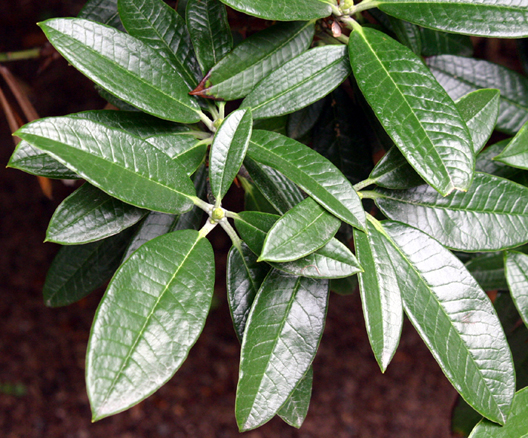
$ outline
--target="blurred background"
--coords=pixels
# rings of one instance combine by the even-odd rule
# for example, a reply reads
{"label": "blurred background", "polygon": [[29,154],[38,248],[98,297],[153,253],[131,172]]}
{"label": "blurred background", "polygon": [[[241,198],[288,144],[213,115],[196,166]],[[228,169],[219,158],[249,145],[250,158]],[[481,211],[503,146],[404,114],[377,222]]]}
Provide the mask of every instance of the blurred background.
{"label": "blurred background", "polygon": [[[182,367],[171,381],[151,397],[128,411],[92,424],[84,380],[85,353],[91,322],[103,290],[98,290],[80,302],[65,308],[50,309],[44,305],[41,292],[47,270],[59,246],[43,242],[48,221],[57,205],[74,189],[58,181],[51,181],[51,199],[45,195],[37,178],[13,169],[4,169],[15,146],[5,114],[0,110],[0,436],[7,438],[100,438],[171,437],[222,438],[239,436],[234,415],[234,402],[238,374],[239,346],[231,324],[225,290],[225,259],[231,242],[220,232],[211,234],[217,257],[217,275],[215,301],[203,334]],[[336,438],[405,437],[450,438],[450,416],[457,395],[409,322],[405,322],[401,344],[386,374],[382,375],[370,349],[364,325],[358,291],[348,296],[331,295],[326,329],[314,365],[314,385],[310,410],[301,430],[295,430],[277,418],[258,430],[245,433],[246,437],[331,437]],[[40,48],[42,56],[37,59],[1,62],[16,78],[40,117],[61,115],[92,109],[102,109],[106,103],[96,92],[92,83],[71,67],[50,47],[36,23],[51,17],[76,16],[85,0],[0,0],[0,53]],[[518,70],[515,45],[512,41],[475,39],[476,55]],[[0,87],[18,114],[22,114],[5,81],[0,77]],[[231,192],[232,209],[237,210],[243,196],[236,189]],[[244,23],[244,16],[231,14],[229,18]]]}

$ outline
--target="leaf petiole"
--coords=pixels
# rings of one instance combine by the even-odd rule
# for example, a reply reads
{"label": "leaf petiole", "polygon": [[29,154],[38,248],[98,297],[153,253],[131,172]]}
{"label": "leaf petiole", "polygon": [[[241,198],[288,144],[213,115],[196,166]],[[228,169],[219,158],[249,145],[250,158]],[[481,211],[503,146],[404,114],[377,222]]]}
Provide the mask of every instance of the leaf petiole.
{"label": "leaf petiole", "polygon": [[365,191],[363,191],[357,194],[362,196],[360,197],[363,199],[374,199],[383,198],[384,196],[375,191],[369,190]]}
{"label": "leaf petiole", "polygon": [[354,185],[353,188],[357,191],[359,191],[368,186],[374,184],[376,180],[368,178]]}
{"label": "leaf petiole", "polygon": [[[241,253],[242,253],[242,246],[241,248],[242,241],[239,237],[238,235],[231,225],[227,220],[223,220],[219,222],[220,225],[228,235],[230,238],[234,247]],[[226,210],[226,217],[228,212]]]}
{"label": "leaf petiole", "polygon": [[213,230],[218,224],[217,222],[212,222],[209,218],[201,229],[200,228],[199,234],[201,238],[202,238],[206,237],[209,232]]}
{"label": "leaf petiole", "polygon": [[201,120],[211,132],[216,132],[216,127],[214,126],[214,122],[204,113],[202,111],[198,111],[197,115],[198,114]]}

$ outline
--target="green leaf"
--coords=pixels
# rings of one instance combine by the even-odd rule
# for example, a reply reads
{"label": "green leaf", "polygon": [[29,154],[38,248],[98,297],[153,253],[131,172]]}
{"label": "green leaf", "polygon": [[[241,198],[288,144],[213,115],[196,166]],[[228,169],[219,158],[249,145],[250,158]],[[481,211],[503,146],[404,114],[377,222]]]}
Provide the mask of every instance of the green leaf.
{"label": "green leaf", "polygon": [[252,0],[223,0],[221,1],[234,9],[244,13],[268,20],[289,21],[309,20],[326,17],[332,14],[332,10],[329,1],[323,0],[288,0],[287,6],[283,1],[277,0],[260,0],[256,2]]}
{"label": "green leaf", "polygon": [[287,127],[287,136],[294,139],[299,140],[308,134],[310,130],[314,127],[322,113],[326,103],[325,99],[321,99],[308,106],[297,111],[289,115]]}
{"label": "green leaf", "polygon": [[194,195],[194,187],[181,166],[146,142],[124,131],[86,120],[66,116],[62,117],[42,119],[26,125],[16,132],[16,135],[42,150],[46,151],[53,157],[91,183],[114,197],[138,207],[169,213],[181,213],[190,209],[193,204],[191,199]]}
{"label": "green leaf", "polygon": [[388,19],[391,25],[392,30],[396,36],[399,42],[406,46],[416,54],[421,56],[422,48],[422,39],[420,29],[419,27],[411,23],[389,16],[388,15]]}
{"label": "green leaf", "polygon": [[60,53],[76,68],[100,86],[130,104],[160,118],[185,123],[194,123],[200,121],[198,104],[187,94],[188,90],[180,76],[168,61],[154,49],[136,38],[104,25],[81,19],[50,19],[40,25],[49,40]]}
{"label": "green leaf", "polygon": [[438,81],[447,91],[454,101],[472,91],[482,88],[493,88],[500,90],[500,109],[496,129],[511,135],[516,133],[528,119],[528,79],[518,73],[496,64],[487,61],[451,55],[445,55],[428,58],[426,62]]}
{"label": "green leaf", "polygon": [[[290,274],[313,278],[342,278],[359,273],[362,269],[357,260],[348,248],[336,239],[332,238],[326,245],[315,252],[307,256],[295,261],[284,263],[268,263],[275,268]],[[235,225],[241,237],[252,251],[257,255],[261,254],[264,241],[268,232],[280,216],[247,211],[239,213],[235,221]]]}
{"label": "green leaf", "polygon": [[369,177],[372,182],[382,187],[391,189],[400,190],[412,188],[424,184],[423,180],[411,166],[396,146],[393,146],[380,160],[373,169]]}
{"label": "green leaf", "polygon": [[238,179],[244,190],[244,210],[249,211],[255,211],[273,214],[277,214],[278,212],[269,202],[255,185],[251,183],[245,178],[239,175],[238,174]]}
{"label": "green leaf", "polygon": [[227,17],[227,12],[225,6],[218,0],[188,0],[186,11],[186,20],[190,35],[202,72],[204,75],[229,52],[231,51],[233,44],[232,36]]}
{"label": "green leaf", "polygon": [[214,255],[210,243],[195,230],[185,230],[164,235],[146,243],[131,256],[116,273],[96,313],[88,346],[86,372],[87,389],[92,409],[94,421],[122,411],[136,404],[150,395],[171,378],[186,358],[190,349],[202,331],[212,298],[214,281]]}
{"label": "green leaf", "polygon": [[176,11],[161,0],[119,0],[119,14],[124,25],[129,34],[147,44],[170,62],[183,79],[189,90],[193,90],[201,77],[200,69],[195,56],[189,33],[184,20]]}
{"label": "green leaf", "polygon": [[311,22],[298,22],[278,23],[250,36],[237,46],[213,67],[193,94],[227,100],[233,100],[245,97],[260,81],[283,64],[307,50],[314,36],[315,24]]}
{"label": "green leaf", "polygon": [[275,132],[283,135],[287,135],[287,127],[288,115],[283,115],[285,116],[280,116],[267,119],[254,120],[253,129],[265,130]]}
{"label": "green leaf", "polygon": [[294,140],[275,133],[257,130],[253,132],[248,151],[248,156],[256,161],[274,168],[282,173],[306,192],[331,213],[345,222],[360,229],[365,229],[365,213],[358,196],[350,183],[332,163],[308,147]]}
{"label": "green leaf", "polygon": [[483,0],[477,2],[470,0],[379,0],[375,2],[378,8],[390,15],[428,28],[476,36],[506,38],[519,38],[528,35],[528,1],[520,0],[513,3],[508,0]]}
{"label": "green leaf", "polygon": [[463,251],[495,251],[514,247],[528,242],[528,205],[518,200],[528,199],[528,188],[498,177],[476,172],[473,184],[467,192],[457,192],[443,198],[430,187],[426,185],[404,191],[390,191],[379,188],[376,203],[387,217],[406,223],[419,229],[430,235],[447,247]]}
{"label": "green leaf", "polygon": [[470,438],[512,438],[517,437],[522,438],[526,438],[528,427],[528,388],[524,388],[516,393],[511,407],[511,411],[506,425],[502,427],[485,419],[480,422],[471,433]]}
{"label": "green leaf", "polygon": [[398,274],[397,269],[393,264],[390,251],[391,244],[388,240],[383,231],[379,231],[374,224],[368,221],[368,234],[360,231],[354,231],[354,238],[356,254],[365,271],[358,274],[361,297],[365,322],[370,343],[376,359],[382,371],[385,371],[396,351],[400,338],[403,322],[403,311],[400,287],[396,278]]}
{"label": "green leaf", "polygon": [[488,253],[477,256],[464,265],[466,268],[484,290],[489,291],[500,289],[507,290],[508,286],[506,281],[504,269],[504,256],[502,252],[498,252],[494,253]]}
{"label": "green leaf", "polygon": [[441,32],[425,28],[420,28],[422,40],[422,56],[435,56],[445,54],[449,54],[463,56],[473,56],[473,45],[470,37],[465,35],[456,34]]}
{"label": "green leaf", "polygon": [[286,262],[296,260],[310,254],[328,243],[336,233],[342,223],[318,204],[311,198],[307,198],[290,210],[275,223],[267,234],[259,259],[261,261]]}
{"label": "green leaf", "polygon": [[400,287],[405,312],[441,367],[446,376],[464,399],[476,410],[493,421],[505,424],[515,389],[515,377],[512,358],[502,327],[489,299],[460,261],[446,249],[421,231],[397,222],[386,222],[381,226],[394,246],[388,247],[391,262],[397,273],[395,277]]}
{"label": "green leaf", "polygon": [[312,390],[313,374],[313,368],[310,367],[304,377],[299,382],[294,390],[288,399],[278,412],[278,415],[289,425],[297,428],[301,427],[308,412]]}
{"label": "green leaf", "polygon": [[66,306],[80,300],[105,283],[119,266],[124,252],[132,236],[134,229],[130,228],[114,236],[88,244],[62,247],[55,257],[48,271],[43,289],[43,297],[46,305],[52,307]]}
{"label": "green leaf", "polygon": [[469,130],[472,140],[474,153],[477,153],[484,148],[492,133],[496,123],[499,114],[500,94],[499,90],[487,89],[474,91],[459,99],[456,103],[458,109]]}
{"label": "green leaf", "polygon": [[229,252],[227,262],[227,290],[229,307],[235,331],[239,340],[242,341],[248,315],[255,297],[270,268],[269,264],[257,262],[257,257],[248,247],[243,241],[240,250],[233,246]]}
{"label": "green leaf", "polygon": [[345,46],[328,45],[309,50],[286,63],[262,80],[244,100],[241,107],[251,107],[254,119],[273,117],[291,113],[309,105],[327,95],[342,83],[350,73],[350,66],[348,61]]}
{"label": "green leaf", "polygon": [[210,152],[209,175],[212,193],[215,198],[218,205],[229,189],[243,162],[249,143],[252,131],[252,119],[251,110],[237,110],[231,113],[223,122],[214,137]]}
{"label": "green leaf", "polygon": [[79,179],[78,175],[45,153],[35,148],[25,141],[21,141],[15,149],[6,167],[18,169],[33,175],[56,179]]}
{"label": "green leaf", "polygon": [[528,122],[527,122],[509,143],[501,153],[493,158],[494,159],[510,166],[522,169],[528,169],[528,149],[527,145],[528,137]]}
{"label": "green leaf", "polygon": [[515,251],[507,251],[504,256],[505,272],[511,295],[512,298],[526,326],[528,326],[528,255]]}
{"label": "green leaf", "polygon": [[303,195],[296,185],[289,180],[276,170],[268,166],[259,163],[246,156],[244,163],[246,169],[256,186],[273,207],[280,213],[284,214],[304,199]]}
{"label": "green leaf", "polygon": [[501,153],[511,140],[512,139],[505,139],[493,145],[488,146],[477,155],[476,164],[476,171],[495,175],[504,178],[510,179],[521,172],[519,169],[511,167],[493,159]]}
{"label": "green leaf", "polygon": [[134,225],[146,215],[147,211],[122,202],[108,195],[90,184],[86,183],[65,199],[58,207],[51,218],[46,235],[46,241],[64,244],[80,244],[87,243],[105,238],[119,233],[125,229]]}
{"label": "green leaf", "polygon": [[470,137],[466,126],[455,105],[420,59],[408,49],[376,30],[367,28],[358,28],[351,35],[348,47],[354,75],[363,94],[381,123],[405,157],[423,179],[445,196],[455,189],[466,190],[471,184],[474,165],[474,158]]}
{"label": "green leaf", "polygon": [[108,25],[120,30],[124,30],[118,12],[118,0],[88,0],[78,15],[78,18],[81,18],[97,22]]}
{"label": "green leaf", "polygon": [[265,279],[256,297],[248,318],[242,344],[239,381],[237,391],[235,412],[239,428],[243,431],[256,428],[268,421],[276,414],[308,370],[316,353],[324,327],[328,297],[328,282],[324,280],[315,280],[302,277],[287,276],[274,269]]}
{"label": "green leaf", "polygon": [[358,280],[356,275],[337,279],[332,279],[330,283],[330,290],[335,293],[339,295],[347,296],[355,293],[358,286]]}

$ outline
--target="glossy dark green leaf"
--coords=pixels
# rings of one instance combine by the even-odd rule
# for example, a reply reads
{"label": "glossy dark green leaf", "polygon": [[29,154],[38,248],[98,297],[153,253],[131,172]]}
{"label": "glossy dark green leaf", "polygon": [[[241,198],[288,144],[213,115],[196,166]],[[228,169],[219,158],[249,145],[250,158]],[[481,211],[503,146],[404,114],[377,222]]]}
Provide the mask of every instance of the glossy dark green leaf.
{"label": "glossy dark green leaf", "polygon": [[515,377],[511,353],[495,310],[487,296],[457,258],[435,240],[419,230],[397,222],[386,222],[381,226],[394,246],[388,247],[391,262],[397,273],[396,278],[401,290],[404,309],[407,315],[441,367],[446,376],[461,395],[474,409],[493,421],[505,424],[515,389]]}
{"label": "glossy dark green leaf", "polygon": [[328,17],[332,12],[329,1],[323,0],[289,0],[287,4],[280,0],[260,0],[257,2],[253,0],[221,0],[226,4],[234,9],[263,19],[283,21],[292,21],[307,20]]}
{"label": "glossy dark green leaf", "polygon": [[512,403],[510,415],[508,417],[508,421],[505,426],[502,427],[487,420],[482,420],[471,433],[470,438],[512,438],[516,437],[523,438],[527,437],[528,425],[528,388],[524,388],[516,393]]}
{"label": "glossy dark green leaf", "polygon": [[274,168],[279,171],[301,188],[331,213],[345,222],[360,229],[365,229],[365,213],[358,196],[350,183],[332,163],[308,147],[294,140],[275,133],[257,130],[253,132],[248,151],[248,156],[256,161]]}
{"label": "glossy dark green leaf", "polygon": [[273,117],[291,113],[309,105],[327,95],[342,83],[350,73],[350,69],[345,46],[328,45],[309,50],[284,64],[261,81],[243,101],[241,106],[251,108],[255,119]]}
{"label": "glossy dark green leaf", "polygon": [[476,164],[476,171],[491,174],[509,179],[520,173],[521,169],[514,168],[493,159],[501,153],[511,140],[512,139],[506,139],[487,147],[477,155]]}
{"label": "glossy dark green leaf", "polygon": [[[346,246],[334,238],[329,241],[324,247],[309,255],[298,260],[286,263],[269,263],[275,268],[290,274],[313,278],[344,278],[357,273],[362,270],[356,258]],[[267,233],[280,216],[247,211],[241,212],[235,220],[235,225],[241,237],[256,255],[260,255]]]}
{"label": "glossy dark green leaf", "polygon": [[397,147],[393,146],[380,160],[373,169],[369,177],[372,182],[382,187],[398,190],[407,189],[421,185],[425,182],[413,169]]}
{"label": "glossy dark green leaf", "polygon": [[288,424],[293,427],[300,428],[308,412],[312,392],[313,372],[313,368],[310,367],[304,377],[300,380],[295,389],[285,403],[278,412],[278,415]]}
{"label": "glossy dark green leaf", "polygon": [[53,157],[91,183],[114,197],[138,207],[169,213],[181,213],[190,209],[193,204],[191,198],[195,195],[192,183],[179,164],[146,142],[121,130],[90,121],[67,116],[63,117],[41,119],[23,127],[15,134],[38,148],[46,151]]}
{"label": "glossy dark green leaf", "polygon": [[528,188],[498,177],[476,172],[473,184],[467,192],[457,192],[443,198],[430,187],[425,185],[404,191],[391,191],[379,189],[380,198],[376,199],[376,203],[387,217],[409,224],[427,233],[449,248],[464,251],[492,251],[510,248],[528,242],[528,204],[518,200],[528,199]]}
{"label": "glossy dark green leaf", "polygon": [[92,185],[85,183],[60,204],[51,218],[46,235],[46,241],[64,244],[81,244],[99,240],[117,234],[135,224],[146,215],[147,211],[122,202],[108,195]]}
{"label": "glossy dark green leaf", "polygon": [[223,122],[216,133],[212,143],[209,161],[209,177],[212,193],[218,204],[226,194],[238,172],[243,162],[249,143],[252,131],[252,121],[251,110],[243,109],[232,112]]}
{"label": "glossy dark green leaf", "polygon": [[251,183],[245,178],[239,175],[237,176],[238,180],[242,186],[244,190],[244,210],[249,211],[255,211],[273,214],[278,214],[278,212],[269,202],[262,193],[255,185]]}
{"label": "glossy dark green leaf", "polygon": [[527,143],[528,139],[528,122],[527,122],[509,143],[501,153],[493,158],[493,159],[510,166],[522,169],[528,169],[528,147]]}
{"label": "glossy dark green leaf", "polygon": [[354,102],[342,88],[338,88],[327,97],[323,113],[317,122],[313,130],[312,141],[312,148],[330,160],[347,178],[353,185],[367,178],[373,166],[372,157],[372,142],[367,128],[368,122],[359,105]]}
{"label": "glossy dark green leaf", "polygon": [[185,230],[164,235],[148,242],[139,249],[122,265],[113,278],[95,316],[87,352],[86,375],[87,389],[95,421],[129,408],[150,395],[172,377],[185,359],[190,349],[202,331],[212,298],[214,281],[214,255],[210,243],[195,230]]}
{"label": "glossy dark green leaf", "polygon": [[285,116],[280,116],[267,119],[254,120],[253,129],[265,130],[275,132],[283,135],[287,135],[287,127],[288,115],[283,115]]}
{"label": "glossy dark green leaf", "polygon": [[181,76],[186,84],[189,90],[193,90],[201,77],[200,69],[195,56],[189,33],[182,17],[173,9],[161,0],[119,0],[119,13],[124,26],[131,35],[147,44],[168,60]]}
{"label": "glossy dark green leaf", "polygon": [[257,162],[246,156],[244,163],[246,169],[257,187],[263,195],[278,212],[283,214],[305,199],[298,187],[276,170],[270,167]]}
{"label": "glossy dark green leaf", "polygon": [[287,276],[274,269],[265,279],[256,297],[248,318],[242,344],[240,371],[235,410],[238,426],[243,431],[258,427],[271,419],[279,410],[308,370],[314,358],[324,327],[328,297],[328,282],[324,280],[315,280],[302,277]]}
{"label": "glossy dark green leaf", "polygon": [[510,291],[511,296],[526,326],[528,326],[528,255],[515,251],[508,251],[505,255],[504,259],[506,276]]}
{"label": "glossy dark green leaf", "polygon": [[52,44],[72,65],[100,86],[130,104],[160,118],[185,123],[193,123],[200,121],[198,104],[187,94],[188,90],[182,79],[169,62],[154,49],[138,39],[109,27],[93,22],[81,19],[53,19],[41,23],[41,27]]}
{"label": "glossy dark green leaf", "polygon": [[504,269],[503,252],[498,252],[494,253],[488,253],[477,256],[464,265],[467,269],[485,291],[490,291],[499,289],[504,290],[508,290]]}
{"label": "glossy dark green leaf", "polygon": [[490,137],[494,128],[499,114],[500,94],[499,90],[489,89],[483,89],[472,92],[461,98],[455,103],[469,130],[472,140],[474,153],[478,153],[483,148]]}
{"label": "glossy dark green leaf", "polygon": [[314,126],[321,115],[325,106],[325,99],[321,99],[308,106],[289,115],[287,127],[287,136],[294,139],[298,140],[307,135]]}
{"label": "glossy dark green leaf", "polygon": [[311,198],[306,198],[276,221],[267,234],[260,256],[258,261],[286,262],[296,260],[310,254],[328,243],[336,233],[341,223],[339,219],[329,213]]}
{"label": "glossy dark green leaf", "polygon": [[420,28],[422,40],[422,55],[427,57],[448,54],[463,56],[472,56],[473,52],[473,45],[470,37],[465,35],[456,34],[441,32],[426,28]]}
{"label": "glossy dark green leaf", "polygon": [[227,14],[225,6],[218,0],[188,0],[186,10],[186,19],[187,25],[200,67],[204,75],[228,53],[232,49],[233,43],[231,32],[227,18]]}
{"label": "glossy dark green leaf", "polygon": [[257,262],[257,257],[248,247],[244,242],[239,250],[233,246],[228,255],[226,276],[227,274],[227,292],[230,311],[236,333],[239,340],[242,341],[248,315],[255,297],[270,268],[269,264]]}
{"label": "glossy dark green leaf", "polygon": [[108,25],[120,30],[124,30],[118,12],[118,0],[88,0],[78,14],[78,18],[81,18],[97,22]]}
{"label": "glossy dark green leaf", "polygon": [[15,168],[34,175],[57,179],[79,179],[78,175],[45,153],[35,148],[25,141],[21,141],[15,149],[6,167]]}
{"label": "glossy dark green leaf", "polygon": [[336,279],[332,279],[330,282],[330,290],[336,294],[346,296],[351,295],[355,293],[358,286],[358,282],[357,275],[353,275],[348,277]]}
{"label": "glossy dark green leaf", "polygon": [[60,249],[48,271],[43,289],[43,297],[46,305],[52,307],[65,306],[80,300],[105,283],[119,266],[124,252],[134,232],[131,227],[117,235],[95,242],[83,245],[65,246]]}
{"label": "glossy dark green leaf", "polygon": [[444,55],[426,59],[427,64],[439,82],[454,100],[458,99],[470,92],[482,88],[491,88],[500,90],[500,109],[497,124],[497,129],[513,136],[528,119],[528,79],[518,73],[488,61],[450,55]]}
{"label": "glossy dark green leaf", "polygon": [[413,23],[434,29],[475,36],[513,38],[528,36],[528,1],[524,0],[513,2],[506,0],[483,0],[477,2],[470,0],[380,0],[376,2],[377,7],[388,14]]}
{"label": "glossy dark green leaf", "polygon": [[391,16],[388,16],[392,31],[394,32],[399,42],[406,46],[416,54],[421,56],[422,48],[422,39],[420,29],[419,27],[413,24],[406,21],[401,20]]}
{"label": "glossy dark green leaf", "polygon": [[365,322],[370,343],[376,359],[382,371],[385,371],[397,349],[403,324],[403,311],[400,287],[396,278],[398,274],[392,260],[389,248],[391,244],[384,233],[379,231],[374,224],[368,221],[368,234],[357,230],[354,233],[354,238],[356,254],[365,271],[358,274],[361,297]]}
{"label": "glossy dark green leaf", "polygon": [[253,89],[255,85],[284,63],[294,58],[307,50],[313,38],[315,27],[314,22],[290,22],[286,23],[278,23],[250,36],[237,46],[213,67],[195,92],[199,95],[229,100],[233,100],[244,97]]}
{"label": "glossy dark green leaf", "polygon": [[407,48],[374,29],[358,28],[351,35],[348,47],[354,75],[363,94],[381,123],[407,160],[424,180],[445,196],[455,189],[466,190],[471,183],[474,165],[474,158],[471,141],[468,130],[455,105],[420,59]]}

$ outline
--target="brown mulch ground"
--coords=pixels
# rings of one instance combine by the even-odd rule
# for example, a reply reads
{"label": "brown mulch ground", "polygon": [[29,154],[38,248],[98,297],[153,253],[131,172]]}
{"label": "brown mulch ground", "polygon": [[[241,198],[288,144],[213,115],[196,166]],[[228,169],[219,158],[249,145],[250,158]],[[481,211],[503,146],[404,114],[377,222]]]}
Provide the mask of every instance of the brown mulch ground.
{"label": "brown mulch ground", "polygon": [[[225,296],[225,278],[221,273],[217,279],[217,305],[210,315],[203,334],[185,363],[172,380],[150,398],[128,411],[92,424],[84,380],[85,351],[91,322],[102,291],[98,291],[82,301],[67,308],[49,309],[42,302],[41,291],[47,269],[58,247],[42,243],[47,223],[57,205],[72,190],[54,181],[54,201],[47,200],[40,191],[36,178],[12,169],[3,169],[14,146],[5,120],[0,117],[0,301],[0,390],[0,438],[57,438],[214,437],[223,438],[239,436],[234,419],[234,404],[238,367],[239,345],[232,328]],[[382,375],[372,355],[365,331],[359,295],[346,297],[332,295],[325,333],[314,366],[314,385],[312,402],[307,420],[299,432],[276,418],[260,429],[243,434],[248,437],[323,437],[344,438],[397,437],[448,438],[450,413],[456,394],[410,324],[406,321],[400,346],[386,374]],[[104,103],[93,90],[92,85],[60,59],[38,74],[39,62],[33,61],[11,64],[10,68],[27,83],[29,93],[41,116],[65,114],[91,108],[101,108]],[[21,49],[43,43],[43,37],[33,24],[47,16],[75,15],[83,1],[49,0],[45,1],[1,0],[0,5],[0,51]],[[218,232],[213,238],[218,254],[217,271],[223,272],[228,240]],[[6,384],[19,385],[23,395],[8,394]]]}

